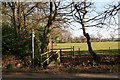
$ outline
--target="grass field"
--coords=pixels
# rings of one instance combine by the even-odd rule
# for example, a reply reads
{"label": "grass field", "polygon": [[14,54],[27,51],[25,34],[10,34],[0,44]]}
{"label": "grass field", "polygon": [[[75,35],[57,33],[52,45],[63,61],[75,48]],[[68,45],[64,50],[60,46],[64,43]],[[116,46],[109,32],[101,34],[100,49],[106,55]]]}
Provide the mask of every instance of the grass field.
{"label": "grass field", "polygon": [[[92,42],[92,46],[94,51],[98,53],[103,53],[101,54],[106,53],[119,53],[120,51],[120,50],[117,49],[119,49],[118,44],[120,42]],[[57,48],[71,48],[73,45],[75,47],[75,51],[78,51],[78,48],[80,48],[81,53],[88,53],[87,48],[88,50],[87,43],[57,43],[57,45],[54,45],[54,49]],[[66,51],[71,51],[69,50],[63,50]]]}

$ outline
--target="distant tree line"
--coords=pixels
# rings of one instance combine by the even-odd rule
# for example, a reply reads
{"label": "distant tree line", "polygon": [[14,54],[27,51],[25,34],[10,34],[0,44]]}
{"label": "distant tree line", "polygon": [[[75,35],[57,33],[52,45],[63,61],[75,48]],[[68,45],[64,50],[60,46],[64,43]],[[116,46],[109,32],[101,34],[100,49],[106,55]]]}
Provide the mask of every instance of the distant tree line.
{"label": "distant tree line", "polygon": [[[61,34],[61,35],[58,36],[57,39],[53,41],[53,42],[57,43],[55,42],[60,43],[85,43],[86,42],[86,38],[83,36],[82,35],[78,37],[73,37],[71,33],[70,32],[66,30],[67,31],[63,31]],[[120,41],[120,39],[119,38],[115,38],[115,33],[111,33],[109,34],[109,38],[101,38],[103,37],[102,34],[98,33],[97,32],[97,36],[91,35],[90,34],[91,38],[91,42],[105,42],[116,41]]]}

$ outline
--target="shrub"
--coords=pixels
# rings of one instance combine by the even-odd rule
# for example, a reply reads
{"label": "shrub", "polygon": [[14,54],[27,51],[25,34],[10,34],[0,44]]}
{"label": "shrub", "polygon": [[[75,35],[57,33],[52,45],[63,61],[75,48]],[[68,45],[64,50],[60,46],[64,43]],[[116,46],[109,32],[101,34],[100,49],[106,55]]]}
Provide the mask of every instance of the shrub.
{"label": "shrub", "polygon": [[7,64],[6,67],[8,69],[12,69],[13,68],[13,64]]}
{"label": "shrub", "polygon": [[14,28],[10,27],[12,26],[6,23],[5,22],[2,26],[2,49],[3,55],[6,53],[10,53],[20,57],[23,58],[25,56],[27,56],[31,54],[31,46],[30,48],[31,43],[31,39],[27,39],[23,37],[25,36],[29,36],[29,34],[25,33],[27,34],[23,33],[20,35],[16,35]]}

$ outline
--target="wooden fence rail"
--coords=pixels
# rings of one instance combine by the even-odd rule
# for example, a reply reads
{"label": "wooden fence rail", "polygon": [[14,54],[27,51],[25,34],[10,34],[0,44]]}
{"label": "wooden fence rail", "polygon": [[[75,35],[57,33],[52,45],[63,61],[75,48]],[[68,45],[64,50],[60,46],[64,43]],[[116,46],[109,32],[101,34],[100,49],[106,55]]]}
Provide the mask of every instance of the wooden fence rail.
{"label": "wooden fence rail", "polygon": [[61,50],[59,49],[65,50],[70,49],[72,48],[56,48],[51,50]]}
{"label": "wooden fence rail", "polygon": [[51,50],[46,52],[42,54],[40,55],[42,56],[48,54],[52,51]]}
{"label": "wooden fence rail", "polygon": [[[72,46],[69,48],[59,48],[51,49],[52,51],[56,50],[60,50],[60,53],[63,53],[62,52],[62,50],[69,50],[67,49],[71,50],[73,57],[75,54],[75,48],[76,47]],[[61,55],[63,54],[61,54],[59,54]]]}

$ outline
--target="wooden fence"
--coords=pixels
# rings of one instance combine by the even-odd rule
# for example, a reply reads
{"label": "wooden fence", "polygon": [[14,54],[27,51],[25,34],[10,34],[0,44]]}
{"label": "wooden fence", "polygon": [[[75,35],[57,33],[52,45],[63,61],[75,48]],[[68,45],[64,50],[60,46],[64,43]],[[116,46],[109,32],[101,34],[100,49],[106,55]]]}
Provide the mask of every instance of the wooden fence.
{"label": "wooden fence", "polygon": [[[44,67],[42,66],[46,63],[49,64],[50,62],[50,58],[55,57],[53,56],[57,56],[56,58],[57,62],[56,60],[57,64],[57,68],[60,64],[61,60],[61,53],[60,52],[62,51],[58,50],[54,53],[53,52],[51,49],[50,51],[48,51],[40,55],[40,65],[42,69]],[[43,61],[43,58],[47,58],[45,59]]]}
{"label": "wooden fence", "polygon": [[[73,46],[69,48],[59,48],[51,49],[52,51],[56,50],[60,50],[61,53],[62,53],[62,50],[69,50],[67,49],[71,50],[73,57],[75,54],[75,47]],[[62,55],[62,54],[61,54],[61,55]]]}
{"label": "wooden fence", "polygon": [[[73,46],[70,48],[60,48],[52,49],[42,54],[40,54],[40,62],[41,68],[43,68],[43,64],[48,63],[46,64],[50,64],[50,58],[53,58],[51,57],[55,58],[55,59],[57,63],[57,68],[59,66],[62,60],[61,61],[62,54],[62,50],[65,50],[70,49],[71,51],[73,56],[75,56],[75,47]],[[81,57],[80,51],[80,48],[78,48],[78,52]],[[47,58],[45,59],[43,61],[43,58]],[[110,51],[110,46],[109,49]],[[57,50],[57,51],[56,52],[56,50]],[[55,56],[57,57],[54,57]]]}
{"label": "wooden fence", "polygon": [[[43,67],[43,66],[45,63],[50,64],[50,58],[57,58],[55,59],[57,63],[57,68],[59,66],[61,62],[62,50],[65,50],[70,49],[72,52],[73,57],[75,54],[75,50],[73,45],[71,48],[60,48],[52,49],[42,54],[40,54],[40,64],[42,69]],[[56,50],[58,51],[55,51]],[[55,56],[57,57],[54,57]],[[44,58],[46,59],[43,59]]]}

